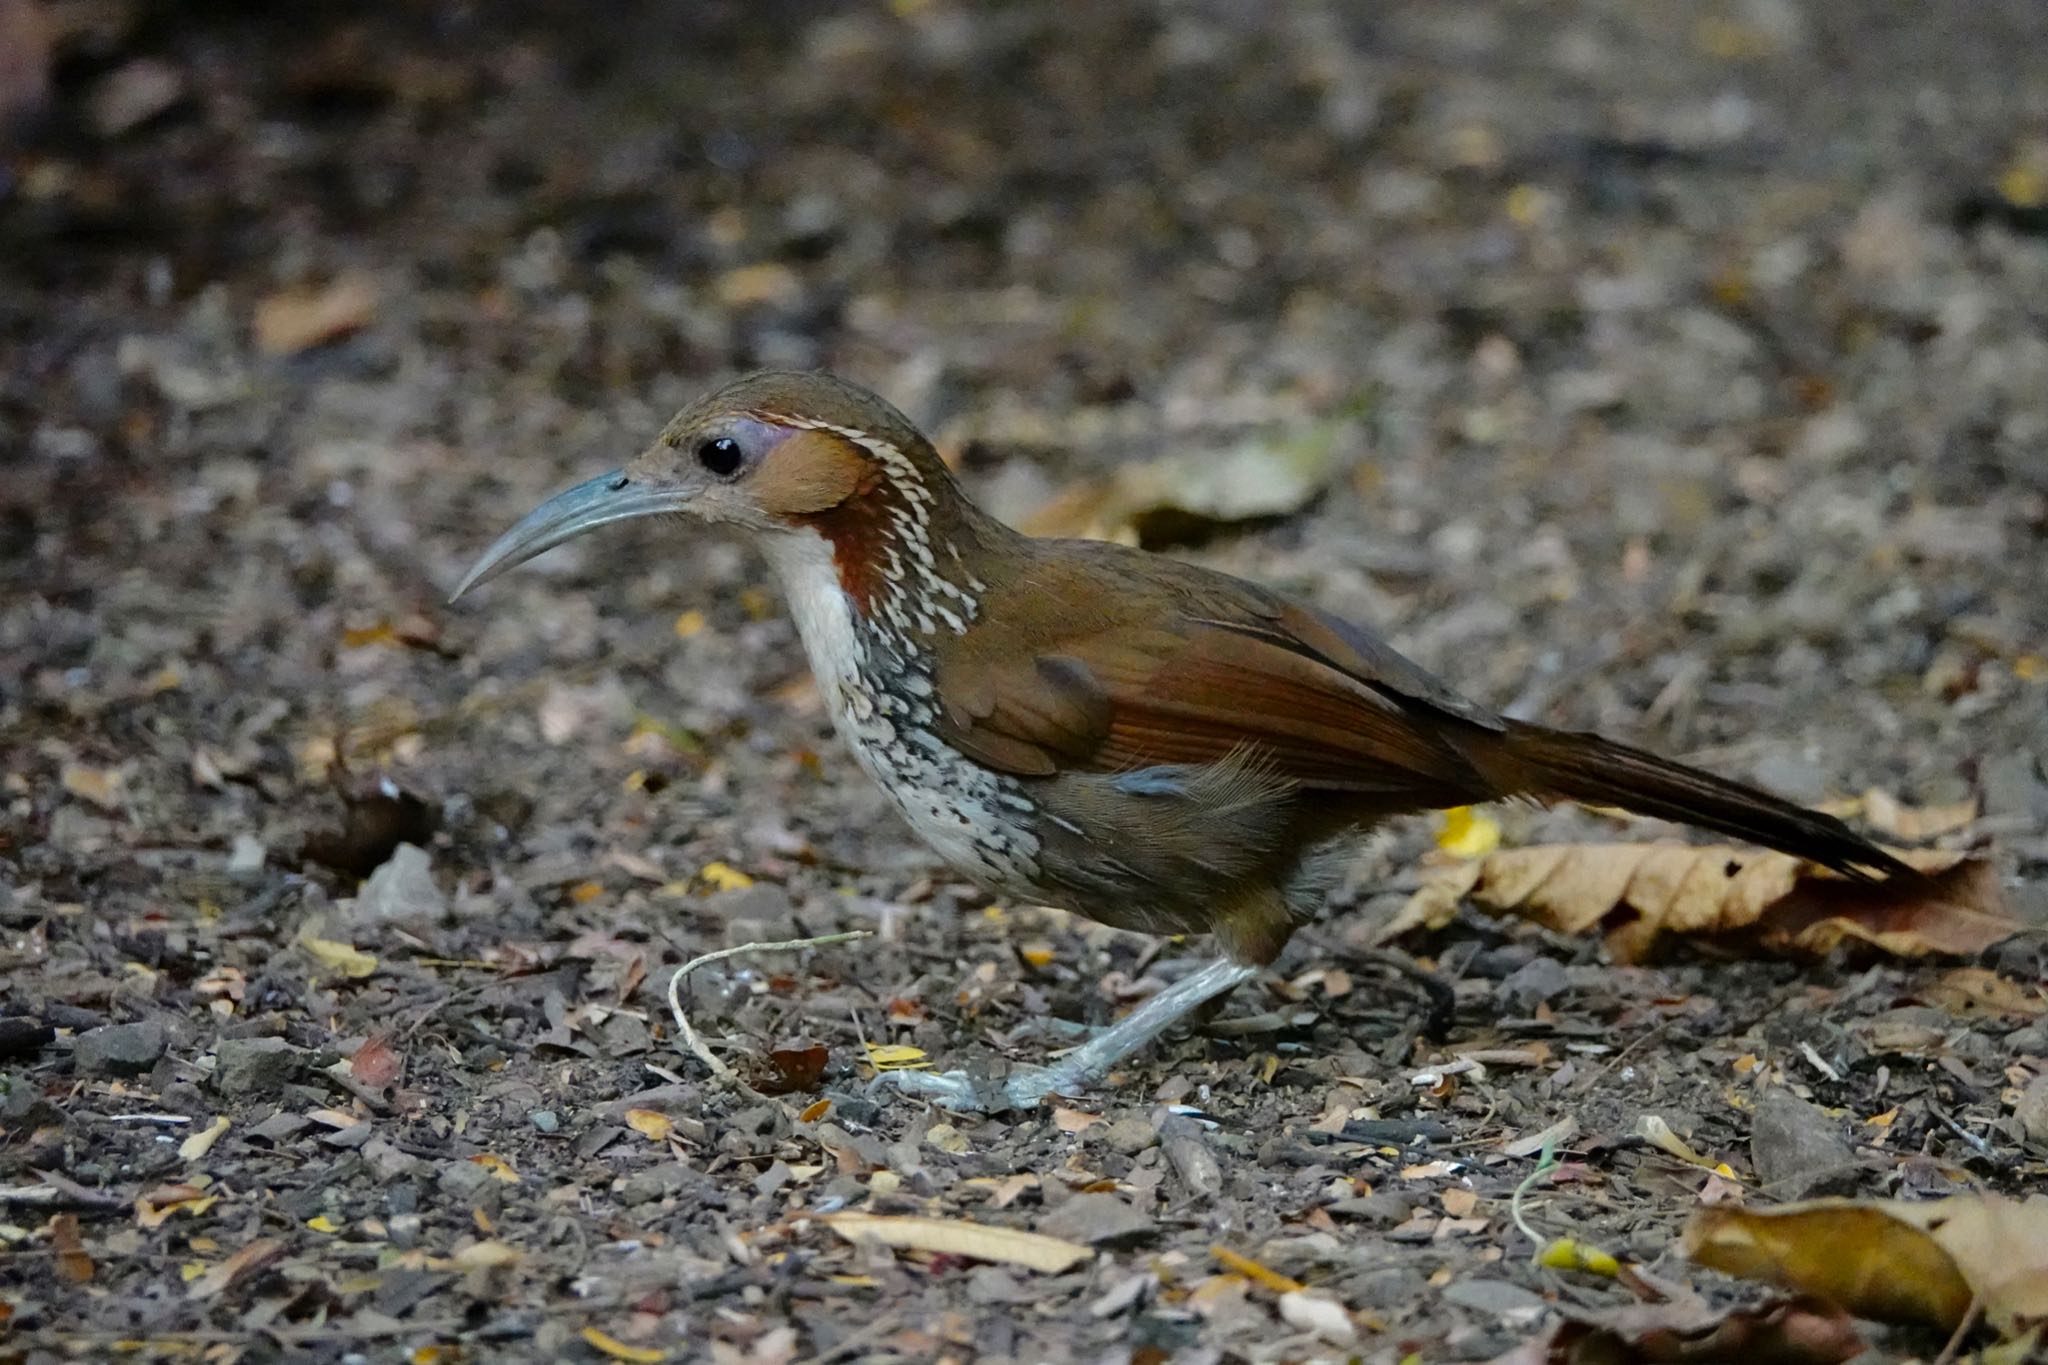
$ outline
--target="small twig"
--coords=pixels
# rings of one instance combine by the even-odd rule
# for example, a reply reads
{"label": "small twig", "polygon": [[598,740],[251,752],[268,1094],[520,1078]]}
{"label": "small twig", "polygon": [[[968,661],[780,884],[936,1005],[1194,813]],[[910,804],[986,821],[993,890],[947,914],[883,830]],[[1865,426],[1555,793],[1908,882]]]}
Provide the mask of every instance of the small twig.
{"label": "small twig", "polygon": [[1523,1212],[1523,1202],[1527,1193],[1537,1181],[1558,1167],[1555,1141],[1548,1141],[1542,1147],[1538,1164],[1516,1187],[1511,1197],[1510,1212],[1514,1224],[1532,1244],[1532,1259],[1541,1255],[1548,1242],[1533,1229]]}
{"label": "small twig", "polygon": [[1929,1111],[1941,1122],[1985,1158],[1995,1160],[1995,1152],[1988,1140],[1971,1133],[1960,1125],[1957,1121],[1934,1106],[1929,1104]]}
{"label": "small twig", "polygon": [[708,963],[746,953],[791,950],[850,942],[871,937],[871,930],[856,930],[822,936],[773,942],[751,942],[700,955],[683,964],[672,976],[668,988],[668,1002],[680,1036],[690,1052],[720,1080],[732,1080],[736,1075],[731,1068],[711,1053],[692,1025],[682,1006],[680,995],[682,982],[691,972]]}
{"label": "small twig", "polygon": [[37,1174],[45,1183],[33,1186],[0,1187],[0,1206],[67,1207],[113,1210],[130,1208],[131,1201],[104,1191],[82,1185],[55,1172],[38,1170]]}
{"label": "small twig", "polygon": [[1976,1294],[1972,1299],[1964,1316],[1932,1365],[1953,1365],[1963,1344],[1981,1319],[1984,1309],[1984,1301],[1981,1294]]}

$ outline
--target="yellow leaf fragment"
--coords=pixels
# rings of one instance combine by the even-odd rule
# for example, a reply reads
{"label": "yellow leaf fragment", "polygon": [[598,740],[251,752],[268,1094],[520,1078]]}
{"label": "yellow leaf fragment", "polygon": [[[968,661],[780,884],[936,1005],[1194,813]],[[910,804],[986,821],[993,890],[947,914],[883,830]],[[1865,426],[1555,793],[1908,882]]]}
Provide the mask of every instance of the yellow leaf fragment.
{"label": "yellow leaf fragment", "polygon": [[484,1167],[493,1176],[502,1182],[515,1184],[520,1183],[521,1178],[513,1165],[506,1159],[492,1153],[482,1153],[469,1158],[471,1163]]}
{"label": "yellow leaf fragment", "polygon": [[230,1128],[230,1120],[224,1115],[217,1117],[207,1128],[191,1134],[180,1143],[177,1153],[180,1159],[188,1162],[202,1159]]}
{"label": "yellow leaf fragment", "polygon": [[113,768],[96,768],[74,764],[65,764],[60,771],[61,785],[68,794],[79,797],[104,810],[117,811],[123,806],[125,797],[125,781],[121,770]]}
{"label": "yellow leaf fragment", "polygon": [[466,1271],[506,1267],[517,1264],[524,1256],[517,1248],[498,1240],[484,1240],[458,1250],[450,1259],[455,1268]]}
{"label": "yellow leaf fragment", "polygon": [[713,861],[705,865],[700,871],[699,878],[714,890],[727,891],[744,889],[754,884],[754,879],[747,874],[721,861]]}
{"label": "yellow leaf fragment", "polygon": [[158,1227],[180,1212],[195,1217],[203,1214],[218,1201],[218,1196],[203,1194],[199,1187],[187,1182],[154,1188],[138,1196],[135,1203],[136,1220],[139,1227],[149,1230]]}
{"label": "yellow leaf fragment", "polygon": [[600,1353],[614,1360],[632,1362],[636,1365],[653,1365],[666,1360],[668,1356],[666,1352],[656,1348],[631,1346],[612,1337],[594,1326],[585,1326],[579,1333],[582,1340]]}
{"label": "yellow leaf fragment", "polygon": [[1553,1269],[1583,1271],[1611,1278],[1620,1275],[1620,1264],[1616,1258],[1604,1250],[1568,1237],[1559,1237],[1548,1244],[1538,1256],[1539,1263]]}
{"label": "yellow leaf fragment", "polygon": [[674,623],[674,633],[679,638],[688,639],[702,632],[708,622],[703,610],[692,608],[680,613]]}
{"label": "yellow leaf fragment", "polygon": [[1297,1293],[1307,1288],[1302,1283],[1272,1270],[1262,1264],[1219,1244],[1212,1244],[1209,1249],[1213,1258],[1227,1270],[1244,1277],[1277,1294]]}
{"label": "yellow leaf fragment", "polygon": [[1683,1162],[1730,1179],[1734,1178],[1734,1172],[1724,1164],[1712,1161],[1700,1154],[1675,1133],[1661,1116],[1646,1113],[1640,1117],[1636,1126],[1636,1135],[1652,1145]]}
{"label": "yellow leaf fragment", "polygon": [[928,1055],[923,1050],[910,1045],[892,1044],[878,1044],[870,1042],[866,1044],[868,1060],[878,1071],[905,1069],[925,1069],[929,1067]]}
{"label": "yellow leaf fragment", "polygon": [[640,1108],[626,1110],[624,1117],[627,1124],[631,1129],[656,1142],[665,1142],[674,1132],[674,1122],[665,1114],[658,1111]]}
{"label": "yellow leaf fragment", "polygon": [[326,1234],[332,1234],[340,1231],[340,1225],[336,1224],[328,1215],[322,1214],[306,1221],[306,1226],[312,1230]]}
{"label": "yellow leaf fragment", "polygon": [[1501,844],[1502,833],[1498,821],[1484,810],[1469,806],[1460,806],[1444,811],[1442,825],[1436,837],[1438,847],[1461,858],[1478,858],[1494,852]]}
{"label": "yellow leaf fragment", "polygon": [[914,1216],[894,1216],[847,1213],[825,1217],[826,1226],[851,1242],[872,1241],[894,1248],[960,1256],[1015,1265],[1048,1273],[1060,1273],[1094,1254],[1087,1247],[1047,1235],[978,1224],[964,1220]]}
{"label": "yellow leaf fragment", "polygon": [[350,979],[367,978],[377,970],[378,960],[372,955],[362,952],[347,942],[323,938],[303,933],[297,943],[324,966]]}

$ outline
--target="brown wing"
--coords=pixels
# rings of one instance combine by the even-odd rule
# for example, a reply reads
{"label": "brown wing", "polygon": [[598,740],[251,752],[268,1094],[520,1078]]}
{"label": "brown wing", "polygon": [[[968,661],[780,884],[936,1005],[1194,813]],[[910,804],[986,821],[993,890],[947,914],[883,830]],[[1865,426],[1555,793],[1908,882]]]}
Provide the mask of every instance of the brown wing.
{"label": "brown wing", "polygon": [[[1309,788],[1446,800],[1479,785],[1476,774],[1446,730],[1499,723],[1363,632],[1232,579],[1173,564],[1170,580],[1139,585],[1141,606],[1038,631],[1029,642],[998,623],[1026,618],[996,609],[983,613],[971,642],[943,657],[937,676],[944,738],[985,764],[1020,775],[1043,776],[1059,770],[1116,771],[1153,765],[1210,763],[1251,745],[1279,772]],[[1128,600],[1131,584],[1121,583],[1116,600]],[[1198,584],[1201,592],[1169,591]]]}

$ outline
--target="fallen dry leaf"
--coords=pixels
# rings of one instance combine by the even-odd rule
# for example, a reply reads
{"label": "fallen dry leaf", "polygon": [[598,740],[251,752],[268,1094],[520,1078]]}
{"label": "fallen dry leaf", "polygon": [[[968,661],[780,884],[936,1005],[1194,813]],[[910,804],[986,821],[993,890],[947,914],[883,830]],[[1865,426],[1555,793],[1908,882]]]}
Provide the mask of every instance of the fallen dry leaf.
{"label": "fallen dry leaf", "polygon": [[892,1216],[846,1213],[824,1218],[825,1224],[848,1241],[872,1241],[898,1249],[924,1251],[1016,1265],[1049,1273],[1060,1273],[1094,1254],[1087,1247],[1047,1235],[978,1224],[963,1220],[913,1216]]}
{"label": "fallen dry leaf", "polygon": [[1861,800],[1861,814],[1865,823],[1886,837],[1912,843],[1918,843],[1964,829],[1976,820],[1979,813],[1978,801],[1972,797],[1959,802],[1920,807],[1908,806],[1886,792],[1873,788],[1866,791]]}
{"label": "fallen dry leaf", "polygon": [[203,1214],[217,1202],[219,1196],[207,1195],[196,1185],[180,1183],[158,1187],[140,1194],[135,1201],[136,1224],[145,1230],[159,1227],[172,1216],[181,1212],[194,1216]]}
{"label": "fallen dry leaf", "polygon": [[927,1069],[930,1065],[927,1054],[921,1049],[908,1045],[887,1045],[868,1042],[866,1046],[868,1061],[879,1071],[906,1069]]}
{"label": "fallen dry leaf", "polygon": [[125,780],[120,770],[112,768],[97,768],[74,764],[65,764],[60,773],[60,782],[67,793],[79,797],[104,810],[117,811],[122,808],[125,798]]}
{"label": "fallen dry leaf", "polygon": [[210,1268],[190,1283],[188,1297],[195,1300],[216,1297],[257,1273],[285,1254],[285,1244],[278,1239],[264,1238],[250,1243],[223,1262]]}
{"label": "fallen dry leaf", "polygon": [[378,963],[374,956],[364,953],[345,942],[321,938],[303,933],[298,940],[299,945],[324,966],[350,979],[364,979],[376,971]]}
{"label": "fallen dry leaf", "polygon": [[94,1263],[84,1248],[78,1217],[72,1213],[61,1213],[52,1218],[49,1225],[49,1235],[55,1255],[55,1267],[58,1277],[67,1284],[80,1285],[90,1281],[94,1273]]}
{"label": "fallen dry leaf", "polygon": [[1762,1280],[1820,1296],[1859,1317],[1955,1329],[1977,1301],[1988,1323],[2009,1338],[2033,1323],[2048,1321],[2048,1195],[2016,1200],[1993,1194],[1975,1194],[1925,1202],[1818,1200],[1758,1211],[1725,1204],[1696,1211],[1684,1232],[1684,1250],[1693,1261],[1744,1278]]}
{"label": "fallen dry leaf", "polygon": [[490,1153],[480,1153],[469,1158],[470,1162],[484,1168],[495,1178],[505,1183],[516,1184],[521,1183],[521,1178],[513,1164],[503,1157]]}
{"label": "fallen dry leaf", "polygon": [[750,1085],[763,1094],[778,1095],[815,1090],[829,1062],[829,1050],[823,1045],[806,1046],[774,1049],[763,1059],[754,1059],[748,1069]]}
{"label": "fallen dry leaf", "polygon": [[189,1162],[203,1158],[229,1129],[230,1121],[225,1115],[218,1116],[207,1128],[193,1133],[183,1140],[178,1147],[178,1155],[181,1160]]}
{"label": "fallen dry leaf", "polygon": [[1984,968],[1964,967],[1949,971],[1919,992],[1926,1001],[1960,1017],[2010,1016],[2037,1017],[2048,1012],[2048,997],[2040,983],[2021,983]]}
{"label": "fallen dry leaf", "polygon": [[1302,1283],[1277,1272],[1254,1260],[1219,1244],[1212,1244],[1209,1249],[1212,1257],[1228,1271],[1248,1279],[1277,1294],[1283,1295],[1299,1293],[1306,1289]]}
{"label": "fallen dry leaf", "polygon": [[624,1117],[627,1124],[631,1129],[656,1142],[666,1141],[674,1132],[674,1122],[665,1114],[659,1111],[642,1108],[633,1108],[625,1111]]}
{"label": "fallen dry leaf", "polygon": [[1252,438],[1229,450],[1180,451],[1149,460],[1125,462],[1105,479],[1085,481],[1070,488],[1024,519],[1023,528],[1033,535],[1107,539],[1154,548],[1198,542],[1221,526],[1288,516],[1310,505],[1327,487],[1338,465],[1346,419],[1321,423],[1291,436]]}
{"label": "fallen dry leaf", "polygon": [[1385,940],[1420,927],[1438,928],[1449,922],[1464,898],[1492,913],[1518,913],[1566,934],[1602,930],[1610,953],[1621,963],[1639,962],[1670,932],[1778,955],[1817,956],[1850,939],[1902,956],[1977,953],[2020,929],[2006,910],[1995,872],[1986,861],[1934,850],[1905,851],[1897,855],[1929,876],[1914,886],[1854,882],[1791,856],[1743,847],[1585,844],[1533,846],[1435,867],[1380,935]]}
{"label": "fallen dry leaf", "polygon": [[668,1358],[667,1353],[661,1349],[632,1346],[615,1338],[593,1326],[585,1326],[579,1333],[583,1341],[602,1354],[612,1359],[633,1363],[633,1365],[654,1365]]}
{"label": "fallen dry leaf", "polygon": [[374,281],[364,273],[344,274],[322,287],[284,291],[270,295],[258,303],[253,320],[253,331],[258,348],[269,356],[288,356],[352,334],[368,325],[375,318],[379,295]]}
{"label": "fallen dry leaf", "polygon": [[523,1259],[523,1253],[513,1246],[498,1240],[484,1240],[459,1249],[450,1259],[452,1265],[463,1271],[485,1270],[513,1266]]}
{"label": "fallen dry leaf", "polygon": [[353,1079],[372,1090],[381,1091],[396,1083],[402,1071],[402,1060],[381,1035],[373,1035],[364,1041],[350,1058],[350,1073]]}
{"label": "fallen dry leaf", "polygon": [[1838,1365],[1866,1349],[1849,1316],[1831,1305],[1809,1298],[1773,1301],[1756,1307],[1717,1311],[1693,1295],[1670,1302],[1633,1304],[1615,1310],[1577,1315],[1497,1358],[1490,1365],[1637,1365],[1716,1365],[1737,1360],[1747,1365]]}

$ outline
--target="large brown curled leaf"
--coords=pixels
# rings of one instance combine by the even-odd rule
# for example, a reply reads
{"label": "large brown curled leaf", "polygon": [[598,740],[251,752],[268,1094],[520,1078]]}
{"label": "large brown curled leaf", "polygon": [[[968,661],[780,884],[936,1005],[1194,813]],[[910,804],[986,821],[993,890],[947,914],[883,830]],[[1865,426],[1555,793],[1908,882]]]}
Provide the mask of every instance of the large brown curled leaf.
{"label": "large brown curled leaf", "polygon": [[1775,1301],[1756,1306],[1717,1310],[1691,1297],[1678,1302],[1634,1304],[1610,1311],[1574,1313],[1546,1333],[1493,1360],[1492,1365],[1718,1365],[1740,1360],[1745,1365],[1838,1365],[1866,1349],[1852,1321],[1839,1308],[1811,1297]]}
{"label": "large brown curled leaf", "polygon": [[2015,1200],[1989,1193],[1922,1202],[1817,1200],[1758,1211],[1721,1203],[1695,1212],[1685,1231],[1684,1248],[1693,1261],[1740,1277],[1770,1282],[1822,1297],[1857,1316],[1882,1321],[1925,1324],[1953,1331],[1978,1302],[1988,1323],[2008,1339],[2048,1319],[2048,1195]]}
{"label": "large brown curled leaf", "polygon": [[1447,924],[1464,898],[1490,913],[1518,913],[1563,933],[1602,932],[1616,961],[1643,961],[1666,933],[1678,933],[1744,950],[1791,956],[1821,956],[1848,939],[1897,955],[1973,954],[2003,940],[2022,927],[2008,915],[1995,872],[1986,861],[1935,850],[1902,851],[1896,855],[1929,877],[1913,885],[1856,882],[1789,855],[1735,846],[1573,844],[1514,849],[1435,868],[1382,933],[1383,938]]}

